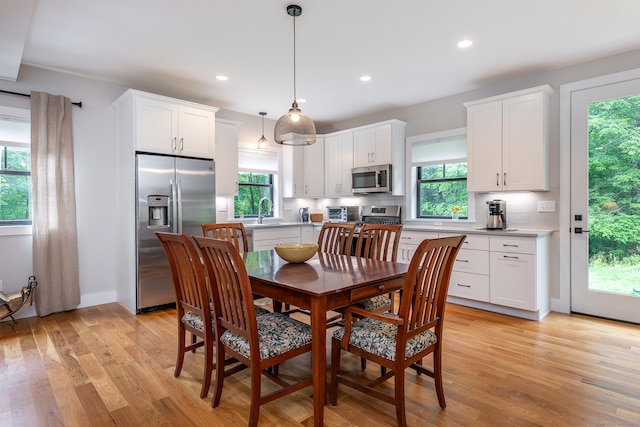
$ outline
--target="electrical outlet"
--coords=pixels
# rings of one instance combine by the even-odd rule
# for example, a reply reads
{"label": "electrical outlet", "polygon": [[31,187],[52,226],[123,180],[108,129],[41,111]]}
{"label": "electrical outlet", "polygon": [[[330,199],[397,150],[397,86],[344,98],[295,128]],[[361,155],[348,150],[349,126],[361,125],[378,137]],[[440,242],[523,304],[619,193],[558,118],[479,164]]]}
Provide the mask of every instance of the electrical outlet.
{"label": "electrical outlet", "polygon": [[555,202],[554,200],[548,200],[546,201],[538,201],[538,212],[554,212],[556,211]]}

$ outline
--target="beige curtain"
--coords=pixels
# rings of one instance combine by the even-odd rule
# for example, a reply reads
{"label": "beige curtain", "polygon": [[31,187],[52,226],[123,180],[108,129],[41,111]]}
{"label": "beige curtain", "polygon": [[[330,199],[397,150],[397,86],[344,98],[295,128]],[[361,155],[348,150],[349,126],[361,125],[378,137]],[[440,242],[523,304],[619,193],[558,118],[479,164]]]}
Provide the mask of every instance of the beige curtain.
{"label": "beige curtain", "polygon": [[40,285],[37,290],[35,299],[37,316],[44,316],[56,312],[70,310],[78,306],[80,302],[75,196],[71,106],[70,98],[38,92],[31,92],[31,163],[33,206],[33,271]]}

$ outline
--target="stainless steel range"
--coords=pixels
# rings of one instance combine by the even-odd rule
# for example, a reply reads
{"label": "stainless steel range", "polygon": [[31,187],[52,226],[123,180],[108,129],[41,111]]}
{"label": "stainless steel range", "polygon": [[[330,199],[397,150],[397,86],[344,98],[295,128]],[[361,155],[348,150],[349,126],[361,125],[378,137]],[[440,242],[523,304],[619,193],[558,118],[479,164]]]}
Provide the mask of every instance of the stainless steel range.
{"label": "stainless steel range", "polygon": [[361,210],[362,217],[360,222],[357,223],[355,232],[358,233],[363,224],[367,223],[376,224],[400,224],[401,220],[400,216],[401,210],[401,206],[363,206]]}

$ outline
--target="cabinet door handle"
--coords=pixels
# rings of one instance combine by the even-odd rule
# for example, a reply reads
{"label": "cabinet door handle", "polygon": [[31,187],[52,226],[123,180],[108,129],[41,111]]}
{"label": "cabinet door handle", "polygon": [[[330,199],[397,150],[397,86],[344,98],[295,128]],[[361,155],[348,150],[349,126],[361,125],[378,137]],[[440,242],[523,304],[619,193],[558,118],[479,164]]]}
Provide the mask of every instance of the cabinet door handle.
{"label": "cabinet door handle", "polygon": [[457,286],[462,287],[470,288],[472,286],[470,285],[464,284],[458,283],[457,282]]}
{"label": "cabinet door handle", "polygon": [[508,173],[504,172],[503,177],[503,185],[506,186],[507,186],[507,174]]}
{"label": "cabinet door handle", "polygon": [[172,144],[171,142],[172,147],[172,151],[175,151],[177,148],[177,137],[173,137],[172,140]]}
{"label": "cabinet door handle", "polygon": [[375,152],[373,152],[372,155],[372,161],[374,164],[376,160],[375,157]]}
{"label": "cabinet door handle", "polygon": [[339,192],[341,195],[342,191],[342,184],[339,184]]}
{"label": "cabinet door handle", "polygon": [[500,187],[499,186],[499,173],[496,173],[496,186]]}
{"label": "cabinet door handle", "polygon": [[503,258],[510,259],[519,259],[519,257],[515,256],[511,256],[503,255]]}
{"label": "cabinet door handle", "polygon": [[180,151],[183,151],[184,147],[184,138],[180,138]]}

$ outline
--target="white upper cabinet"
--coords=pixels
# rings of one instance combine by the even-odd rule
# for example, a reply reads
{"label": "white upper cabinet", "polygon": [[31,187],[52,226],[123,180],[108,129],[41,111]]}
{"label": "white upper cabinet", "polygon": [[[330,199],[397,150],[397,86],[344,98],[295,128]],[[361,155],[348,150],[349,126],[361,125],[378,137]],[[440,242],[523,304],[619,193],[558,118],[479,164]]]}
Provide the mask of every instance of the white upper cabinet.
{"label": "white upper cabinet", "polygon": [[324,197],[324,137],[317,136],[315,144],[308,146],[283,146],[282,150],[283,156],[283,197],[304,197],[315,198]]}
{"label": "white upper cabinet", "polygon": [[548,85],[538,87],[490,98],[466,103],[467,111],[467,158],[468,176],[467,185],[468,191],[483,192],[497,191],[548,190],[548,115],[549,99],[554,90]]}
{"label": "white upper cabinet", "polygon": [[352,195],[351,186],[351,170],[353,167],[353,132],[348,131],[342,133],[325,135],[325,197],[343,197]]}
{"label": "white upper cabinet", "polygon": [[404,196],[405,175],[405,131],[406,123],[398,120],[387,121],[352,129],[354,137],[353,162],[353,168],[368,166],[390,164],[392,165],[392,194],[398,196]]}
{"label": "white upper cabinet", "polygon": [[216,119],[216,140],[215,147],[216,153],[215,157],[216,175],[216,195],[221,196],[234,196],[238,195],[238,130],[240,123],[221,119]]}
{"label": "white upper cabinet", "polygon": [[215,115],[217,108],[129,89],[121,98],[123,103],[132,102],[133,123],[135,139],[134,144],[136,151],[213,159],[215,152]]}

